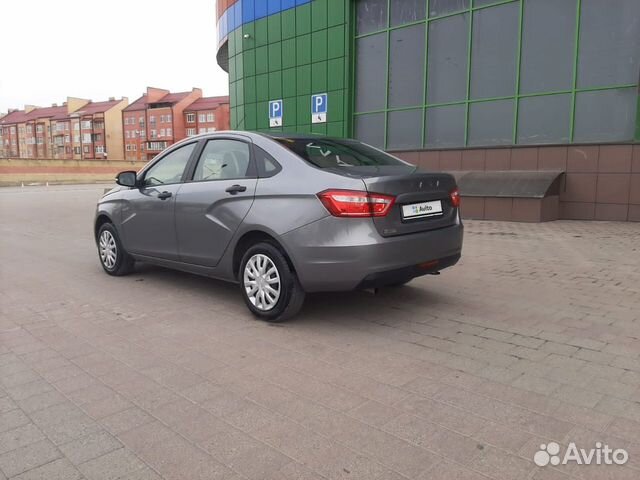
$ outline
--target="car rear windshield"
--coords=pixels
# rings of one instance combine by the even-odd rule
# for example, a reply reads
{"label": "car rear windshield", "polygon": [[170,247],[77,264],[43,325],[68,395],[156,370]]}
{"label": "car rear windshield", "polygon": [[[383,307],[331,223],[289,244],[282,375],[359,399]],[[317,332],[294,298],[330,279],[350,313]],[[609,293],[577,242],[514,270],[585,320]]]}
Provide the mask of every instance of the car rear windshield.
{"label": "car rear windshield", "polygon": [[307,138],[297,138],[275,137],[273,139],[316,167],[323,168],[357,167],[408,166],[406,163],[373,147],[354,140]]}

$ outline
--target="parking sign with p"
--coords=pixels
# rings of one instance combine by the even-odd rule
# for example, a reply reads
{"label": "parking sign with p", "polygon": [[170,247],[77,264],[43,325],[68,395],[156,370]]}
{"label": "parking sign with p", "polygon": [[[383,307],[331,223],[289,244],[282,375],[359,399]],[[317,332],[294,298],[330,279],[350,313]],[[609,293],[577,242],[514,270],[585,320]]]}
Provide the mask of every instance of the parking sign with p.
{"label": "parking sign with p", "polygon": [[279,127],[283,125],[282,118],[283,120],[283,103],[282,99],[269,102],[269,127]]}
{"label": "parking sign with p", "polygon": [[326,123],[327,119],[327,105],[328,97],[326,93],[316,94],[312,95],[312,116],[312,123]]}

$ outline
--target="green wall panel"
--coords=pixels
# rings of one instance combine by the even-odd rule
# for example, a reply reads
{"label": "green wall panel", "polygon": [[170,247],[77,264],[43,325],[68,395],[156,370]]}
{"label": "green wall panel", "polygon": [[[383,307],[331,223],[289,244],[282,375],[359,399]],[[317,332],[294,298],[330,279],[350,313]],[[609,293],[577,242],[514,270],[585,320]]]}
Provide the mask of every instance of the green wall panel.
{"label": "green wall panel", "polygon": [[268,44],[268,71],[272,72],[275,71],[280,71],[282,68],[282,43],[279,41]]}
{"label": "green wall panel", "polygon": [[296,89],[297,95],[307,94],[311,94],[311,65],[303,65],[296,68],[297,80],[297,87]]}
{"label": "green wall panel", "polygon": [[324,29],[319,31],[313,32],[311,36],[311,57],[313,62],[327,59],[327,31],[328,30]]}
{"label": "green wall panel", "polygon": [[298,65],[303,65],[311,63],[311,34],[304,34],[296,37],[296,56]]}
{"label": "green wall panel", "polygon": [[325,93],[327,89],[327,64],[326,60],[321,62],[316,62],[311,65],[311,94],[320,93]]}
{"label": "green wall panel", "polygon": [[255,46],[260,46],[268,44],[268,20],[265,18],[255,21],[255,33],[254,37]]}
{"label": "green wall panel", "polygon": [[256,76],[246,76],[244,79],[244,100],[247,104],[251,103],[255,103],[257,101],[256,90]]}
{"label": "green wall panel", "polygon": [[326,123],[324,124],[312,124],[311,128],[311,132],[315,134],[324,135],[328,134],[327,133],[327,125]]}
{"label": "green wall panel", "polygon": [[244,105],[245,102],[244,97],[244,79],[240,79],[236,82],[235,87],[235,96],[236,104],[238,107]]}
{"label": "green wall panel", "polygon": [[327,57],[331,59],[344,57],[346,49],[345,40],[345,28],[344,24],[339,26],[332,27],[327,30],[327,39],[328,43],[327,48]]}
{"label": "green wall panel", "polygon": [[296,68],[290,68],[282,71],[282,79],[283,97],[295,97],[297,85],[296,84]]}
{"label": "green wall panel", "polygon": [[244,77],[244,71],[243,54],[241,53],[234,56],[235,60],[234,62],[236,70],[236,78],[241,79]]}
{"label": "green wall panel", "polygon": [[296,13],[295,9],[290,9],[285,11],[281,15],[281,20],[282,38],[287,39],[295,37],[296,33]]}
{"label": "green wall panel", "polygon": [[345,70],[344,61],[341,57],[337,59],[332,59],[327,62],[328,66],[328,70],[327,87],[328,90],[337,90],[345,88],[345,78],[344,80]]}
{"label": "green wall panel", "polygon": [[297,124],[296,117],[297,119],[297,113],[296,109],[297,105],[297,100],[295,96],[291,97],[285,97],[283,100],[283,110],[286,114],[283,118],[283,123],[285,127],[295,127]]}
{"label": "green wall panel", "polygon": [[253,49],[243,51],[242,55],[244,66],[244,74],[248,76],[255,75],[255,50]]}
{"label": "green wall panel", "polygon": [[[349,3],[342,0],[313,0],[312,2],[244,25],[229,35],[229,81],[231,108],[231,128],[269,132],[277,131],[326,134],[337,136],[348,136],[350,132],[349,110],[350,70],[350,46]],[[327,124],[311,124],[311,96],[315,93],[328,93]],[[283,99],[283,128],[269,128],[268,101]]]}
{"label": "green wall panel", "polygon": [[296,43],[295,38],[290,38],[292,39],[283,40],[281,44],[282,50],[282,68],[285,69],[296,66]]}
{"label": "green wall panel", "polygon": [[269,100],[268,75],[269,74],[262,74],[256,76],[256,98],[257,102]]}
{"label": "green wall panel", "polygon": [[255,48],[255,70],[256,74],[260,74],[268,72],[269,67],[268,52],[268,46],[263,46]]}
{"label": "green wall panel", "polygon": [[282,98],[282,73],[283,72],[279,71],[269,73],[269,94],[268,99],[278,99]]}
{"label": "green wall panel", "polygon": [[336,90],[338,91],[328,92],[328,105],[331,105],[330,115],[328,114],[328,122],[339,121],[344,121],[344,90]]}
{"label": "green wall panel", "polygon": [[297,8],[296,11],[296,35],[298,36],[312,32],[311,31],[311,7],[309,3],[305,5]]}
{"label": "green wall panel", "polygon": [[347,19],[347,11],[349,7],[348,3],[343,0],[327,0],[328,7],[327,8],[328,13],[327,18],[328,22],[328,26],[334,26],[349,23],[345,20]]}
{"label": "green wall panel", "polygon": [[327,25],[327,0],[314,0],[311,4],[311,23],[312,31],[316,31],[326,29]]}

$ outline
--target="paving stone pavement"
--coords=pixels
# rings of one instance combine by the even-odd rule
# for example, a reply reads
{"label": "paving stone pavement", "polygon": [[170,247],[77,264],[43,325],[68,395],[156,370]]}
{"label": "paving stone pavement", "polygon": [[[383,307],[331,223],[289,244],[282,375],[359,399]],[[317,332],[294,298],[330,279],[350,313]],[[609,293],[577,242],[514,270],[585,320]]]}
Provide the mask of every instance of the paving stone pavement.
{"label": "paving stone pavement", "polygon": [[[129,277],[112,278],[101,272],[92,238],[92,215],[102,186],[0,189],[0,479],[177,479],[249,479],[254,480],[377,479],[640,479],[640,224],[559,221],[542,225],[467,221],[463,261],[440,275],[420,278],[403,288],[383,290],[377,296],[367,292],[311,295],[298,319],[275,326],[253,320],[233,285],[144,265]],[[571,441],[588,450],[598,441],[630,452],[625,466],[535,465],[532,458],[541,445],[553,441],[564,447]]]}

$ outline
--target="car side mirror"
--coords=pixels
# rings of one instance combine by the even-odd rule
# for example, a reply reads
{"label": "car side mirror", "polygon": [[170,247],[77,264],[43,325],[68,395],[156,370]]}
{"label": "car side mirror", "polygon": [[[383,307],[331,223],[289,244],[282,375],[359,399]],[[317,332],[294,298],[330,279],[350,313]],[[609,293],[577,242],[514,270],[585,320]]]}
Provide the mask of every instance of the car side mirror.
{"label": "car side mirror", "polygon": [[116,184],[127,187],[135,187],[137,184],[137,173],[134,171],[126,171],[118,173],[116,180]]}

